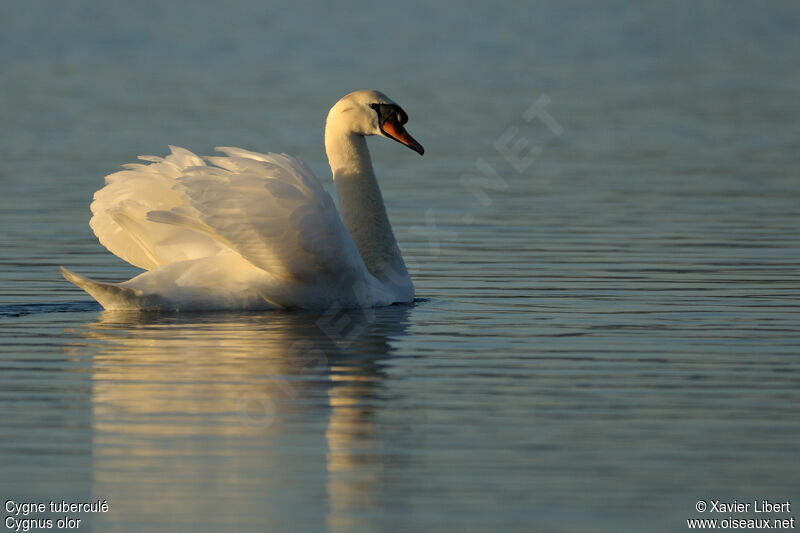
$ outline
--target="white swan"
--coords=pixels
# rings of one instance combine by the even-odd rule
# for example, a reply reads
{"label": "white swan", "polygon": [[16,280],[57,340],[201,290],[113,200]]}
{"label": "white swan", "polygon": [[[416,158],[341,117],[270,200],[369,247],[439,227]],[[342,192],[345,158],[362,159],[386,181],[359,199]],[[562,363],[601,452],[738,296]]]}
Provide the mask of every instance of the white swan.
{"label": "white swan", "polygon": [[340,203],[341,219],[329,195],[303,162],[284,154],[263,154],[230,147],[217,148],[228,156],[200,158],[188,150],[172,146],[168,157],[139,157],[151,164],[131,164],[106,177],[106,186],[93,195],[91,227],[102,244],[115,255],[147,271],[123,283],[102,283],[60,268],[65,278],[92,295],[105,309],[200,310],[289,308],[324,309],[336,304],[344,308],[381,306],[412,301],[415,291],[391,228],[371,162],[365,136],[379,135],[396,140],[423,155],[423,147],[404,130],[407,114],[384,94],[376,91],[357,91],[342,98],[330,109],[325,126],[325,147]]}

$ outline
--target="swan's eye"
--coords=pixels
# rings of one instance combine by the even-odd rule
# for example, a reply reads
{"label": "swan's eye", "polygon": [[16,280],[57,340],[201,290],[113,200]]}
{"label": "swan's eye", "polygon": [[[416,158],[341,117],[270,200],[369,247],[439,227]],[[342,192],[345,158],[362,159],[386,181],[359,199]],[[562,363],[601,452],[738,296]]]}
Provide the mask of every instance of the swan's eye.
{"label": "swan's eye", "polygon": [[393,118],[400,124],[404,124],[408,122],[408,117],[400,107],[394,104],[373,103],[368,106],[374,110],[375,110],[380,124],[383,125],[389,118]]}

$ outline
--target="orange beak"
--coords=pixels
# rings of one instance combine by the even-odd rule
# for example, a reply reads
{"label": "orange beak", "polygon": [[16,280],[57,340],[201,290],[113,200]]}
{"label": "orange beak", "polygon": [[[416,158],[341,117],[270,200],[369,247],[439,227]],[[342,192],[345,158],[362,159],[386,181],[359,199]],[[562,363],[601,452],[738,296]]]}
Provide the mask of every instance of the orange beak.
{"label": "orange beak", "polygon": [[412,137],[399,122],[396,114],[392,114],[385,120],[381,126],[381,131],[389,137],[407,146],[421,155],[424,155],[424,147]]}

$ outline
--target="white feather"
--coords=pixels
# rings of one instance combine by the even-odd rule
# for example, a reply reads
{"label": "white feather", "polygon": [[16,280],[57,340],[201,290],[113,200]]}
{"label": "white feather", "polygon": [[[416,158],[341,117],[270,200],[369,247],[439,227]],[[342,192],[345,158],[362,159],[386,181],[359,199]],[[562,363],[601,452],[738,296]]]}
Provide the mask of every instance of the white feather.
{"label": "white feather", "polygon": [[[106,177],[106,185],[93,196],[91,226],[101,243],[115,255],[147,271],[123,284],[99,283],[62,269],[66,278],[88,292],[107,309],[214,309],[323,308],[334,303],[347,307],[377,306],[413,299],[413,289],[389,225],[377,187],[365,144],[346,148],[353,153],[355,167],[369,192],[365,205],[347,217],[350,225],[369,224],[375,220],[386,222],[371,229],[345,227],[329,195],[304,163],[286,154],[258,153],[232,147],[217,148],[226,155],[202,158],[183,148],[170,146],[171,153],[165,157],[139,156],[143,163],[124,165],[124,169]],[[364,92],[363,114],[373,113],[366,99],[381,93]],[[350,233],[354,232],[380,242],[356,243]],[[329,152],[331,162],[348,156]],[[336,109],[335,105],[328,120],[328,129]],[[353,112],[339,120],[353,120]],[[390,279],[383,275],[388,269],[394,274]],[[335,129],[350,133],[340,123]],[[387,264],[374,264],[377,256]],[[361,257],[368,252],[369,264]],[[351,182],[345,190],[354,189]]]}

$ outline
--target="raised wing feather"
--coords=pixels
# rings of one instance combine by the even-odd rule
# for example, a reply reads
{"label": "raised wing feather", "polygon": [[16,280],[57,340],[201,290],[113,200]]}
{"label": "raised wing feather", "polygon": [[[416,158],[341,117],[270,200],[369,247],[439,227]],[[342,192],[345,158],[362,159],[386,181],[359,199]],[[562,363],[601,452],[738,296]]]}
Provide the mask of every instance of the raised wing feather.
{"label": "raised wing feather", "polygon": [[147,218],[147,213],[154,210],[167,210],[180,207],[187,202],[186,195],[176,187],[178,178],[190,167],[206,165],[202,160],[187,150],[171,146],[172,153],[165,158],[143,155],[139,158],[152,164],[125,164],[125,170],[106,176],[106,186],[95,193],[91,208],[93,215],[90,225],[100,242],[115,255],[136,266],[148,270],[170,263],[215,255],[224,249],[224,245],[212,237],[187,228],[157,223]]}
{"label": "raised wing feather", "polygon": [[262,154],[235,148],[217,148],[228,156],[206,158],[212,165],[200,164],[184,168],[174,179],[172,192],[181,198],[181,203],[166,209],[153,209],[148,214],[148,223],[171,227],[213,240],[219,245],[234,250],[254,265],[281,279],[318,283],[327,280],[360,279],[367,275],[367,270],[330,197],[306,166],[286,154]]}

